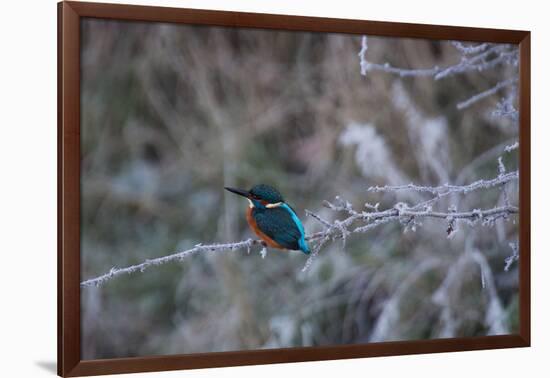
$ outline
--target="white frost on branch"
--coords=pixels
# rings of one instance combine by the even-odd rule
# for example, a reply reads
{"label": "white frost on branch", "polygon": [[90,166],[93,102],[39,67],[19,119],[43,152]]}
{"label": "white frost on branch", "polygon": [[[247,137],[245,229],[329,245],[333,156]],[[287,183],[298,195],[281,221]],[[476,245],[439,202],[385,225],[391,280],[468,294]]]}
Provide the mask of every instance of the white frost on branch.
{"label": "white frost on branch", "polygon": [[366,74],[368,70],[368,63],[366,60],[366,53],[368,49],[367,36],[363,36],[362,38],[361,49],[358,55],[360,59],[360,63],[361,75],[366,76]]}
{"label": "white frost on branch", "polygon": [[[503,206],[486,209],[476,209],[469,211],[456,212],[452,211],[445,212],[429,210],[415,210],[416,207],[398,206],[382,211],[357,211],[352,208],[342,204],[334,204],[327,201],[325,205],[330,209],[340,212],[345,212],[348,216],[331,224],[322,222],[327,229],[307,236],[307,240],[313,243],[312,253],[306,262],[303,271],[307,271],[310,267],[322,248],[327,242],[345,238],[351,234],[364,233],[384,224],[395,221],[407,226],[419,218],[433,218],[446,221],[450,226],[458,220],[467,221],[470,226],[475,226],[480,220],[482,225],[492,225],[499,219],[518,213],[519,209],[515,206]],[[220,252],[243,249],[249,250],[253,245],[262,245],[261,255],[264,259],[267,251],[262,242],[258,240],[249,239],[244,241],[233,243],[220,243],[204,245],[200,244],[190,249],[154,259],[147,260],[142,263],[123,268],[114,267],[107,273],[98,277],[86,280],[80,283],[81,288],[92,286],[98,286],[115,277],[125,274],[130,274],[138,272],[143,272],[150,267],[162,265],[166,263],[180,261],[189,256],[203,252]],[[308,211],[308,215],[314,214]],[[313,217],[319,220],[318,216]]]}
{"label": "white frost on branch", "polygon": [[[517,52],[514,50],[510,51],[508,45],[493,45],[476,55],[470,56],[463,55],[459,63],[446,68],[437,73],[434,77],[437,80],[458,74],[474,71],[483,71],[494,67],[499,64],[504,63],[517,56]],[[495,54],[496,58],[489,58]]]}
{"label": "white frost on branch", "polygon": [[461,59],[458,63],[445,67],[440,67],[436,66],[428,68],[416,69],[402,68],[393,66],[387,62],[382,64],[370,62],[366,58],[367,46],[367,36],[362,36],[362,47],[359,54],[360,60],[361,74],[365,76],[368,71],[380,71],[397,75],[401,77],[432,77],[437,80],[458,74],[474,71],[483,71],[494,67],[500,64],[512,64],[517,65],[518,57],[517,49],[513,45],[499,44],[492,44],[486,43],[465,48],[462,44],[456,42],[452,42],[453,46],[461,53]]}
{"label": "white frost on branch", "polygon": [[517,83],[516,77],[511,79],[505,80],[498,83],[493,87],[487,90],[477,94],[464,101],[457,104],[457,109],[461,110],[466,108],[479,101],[485,98],[493,95],[503,88],[513,85]]}
{"label": "white frost on branch", "polygon": [[505,152],[510,152],[515,150],[519,148],[519,141],[518,143],[517,141],[512,144],[505,147]]}
{"label": "white frost on branch", "polygon": [[242,249],[247,249],[248,253],[253,245],[262,245],[261,241],[257,240],[249,239],[248,240],[232,243],[217,243],[205,245],[201,244],[198,244],[192,248],[172,254],[147,260],[141,263],[123,268],[112,267],[109,272],[97,277],[83,281],[80,284],[81,288],[92,286],[99,286],[109,280],[117,276],[139,272],[143,272],[149,268],[155,266],[159,266],[171,262],[180,261],[192,255],[202,252],[221,252]]}
{"label": "white frost on branch", "polygon": [[[467,211],[458,211],[454,204],[445,211],[434,211],[433,207],[443,198],[454,193],[459,193],[465,195],[480,190],[499,189],[505,192],[506,185],[513,181],[517,181],[519,177],[519,171],[515,171],[507,173],[501,159],[499,159],[498,176],[491,179],[483,179],[464,185],[454,185],[446,184],[439,186],[424,186],[413,184],[397,186],[370,187],[367,191],[372,192],[394,192],[403,190],[429,193],[434,197],[411,206],[402,202],[397,203],[393,208],[382,211],[378,211],[378,204],[374,207],[368,203],[364,204],[367,210],[356,211],[350,203],[337,196],[336,203],[325,201],[325,206],[334,211],[347,213],[348,217],[331,224],[324,220],[320,221],[326,229],[322,233],[312,234],[312,238],[321,237],[321,242],[314,249],[303,270],[307,270],[319,253],[320,249],[326,242],[339,238],[345,238],[352,233],[363,233],[379,226],[393,221],[397,221],[404,226],[404,232],[409,229],[416,230],[416,226],[422,226],[418,219],[427,218],[433,218],[443,220],[447,223],[447,236],[451,237],[456,231],[458,222],[464,223],[471,227],[481,224],[483,226],[494,226],[499,219],[507,220],[512,215],[520,213],[518,207],[510,204],[506,195],[504,205],[486,209],[475,208]],[[355,226],[359,222],[363,223]]]}
{"label": "white frost on branch", "polygon": [[518,179],[519,175],[518,171],[513,171],[488,180],[483,179],[461,186],[446,184],[438,186],[422,186],[411,183],[406,185],[388,186],[377,186],[369,187],[366,191],[375,192],[385,192],[396,191],[411,190],[419,192],[426,192],[437,195],[441,197],[445,196],[451,193],[458,193],[467,194],[473,191],[483,189],[487,189],[507,183]]}
{"label": "white frost on branch", "polygon": [[[403,77],[431,77],[436,80],[440,80],[449,77],[470,72],[481,72],[489,70],[501,65],[517,67],[519,62],[519,54],[516,46],[507,44],[497,44],[487,43],[467,45],[457,41],[450,41],[460,55],[460,61],[447,67],[434,66],[429,68],[413,69],[396,67],[387,62],[381,64],[369,62],[366,56],[367,50],[367,36],[362,36],[362,47],[359,53],[361,74],[365,76],[368,72],[379,71]],[[513,79],[500,82],[493,87],[477,94],[468,99],[456,105],[459,110],[466,108],[476,102],[497,93],[502,88],[513,85],[517,82],[517,73]],[[509,98],[500,102],[492,115],[506,117],[517,120],[518,114],[512,102]]]}
{"label": "white frost on branch", "polygon": [[510,256],[505,259],[505,265],[504,270],[508,272],[512,265],[515,261],[519,260],[519,250],[517,242],[514,242],[509,244],[509,245],[513,252]]}
{"label": "white frost on branch", "polygon": [[479,53],[483,51],[487,48],[489,44],[487,43],[478,44],[466,45],[461,42],[457,41],[451,41],[452,45],[458,50],[464,54],[475,54]]}
{"label": "white frost on branch", "polygon": [[516,91],[514,86],[514,89],[509,95],[504,98],[501,98],[497,104],[495,109],[489,114],[493,117],[509,118],[513,121],[518,121],[519,117],[519,111],[515,108],[514,103],[516,96]]}
{"label": "white frost on branch", "polygon": [[[462,186],[447,184],[435,187],[412,184],[397,186],[370,187],[367,192],[393,192],[405,190],[432,194],[432,199],[419,202],[411,206],[400,201],[386,210],[379,210],[379,204],[374,205],[366,202],[361,210],[355,210],[351,203],[337,196],[334,202],[325,201],[324,206],[338,214],[344,214],[344,217],[331,222],[306,209],[306,215],[315,219],[323,226],[324,230],[305,236],[313,249],[302,270],[307,272],[326,243],[341,239],[345,245],[346,239],[353,234],[364,233],[388,223],[395,222],[402,226],[404,232],[410,229],[416,231],[416,226],[422,226],[421,219],[430,218],[443,221],[447,224],[446,231],[448,237],[455,232],[457,222],[463,222],[472,227],[479,225],[486,226],[494,226],[497,221],[519,213],[518,207],[510,204],[507,199],[504,205],[483,209],[459,210],[452,206],[444,211],[438,211],[433,208],[442,198],[452,193],[460,193],[466,195],[477,190],[489,190],[497,187],[503,190],[508,183],[518,180],[518,171],[506,172],[501,159],[499,159],[499,175],[491,179],[484,179]],[[100,285],[120,275],[142,272],[151,267],[179,261],[198,253],[233,251],[243,249],[250,253],[251,248],[257,245],[261,246],[260,254],[263,259],[267,254],[265,243],[259,240],[249,239],[233,243],[197,244],[195,247],[169,255],[147,260],[141,263],[123,268],[112,267],[108,273],[80,282],[81,288]],[[514,254],[505,260],[505,270],[509,269],[512,263],[519,258],[517,244],[511,244]],[[507,152],[517,148],[515,144],[507,147]],[[482,267],[484,274],[486,269]]]}

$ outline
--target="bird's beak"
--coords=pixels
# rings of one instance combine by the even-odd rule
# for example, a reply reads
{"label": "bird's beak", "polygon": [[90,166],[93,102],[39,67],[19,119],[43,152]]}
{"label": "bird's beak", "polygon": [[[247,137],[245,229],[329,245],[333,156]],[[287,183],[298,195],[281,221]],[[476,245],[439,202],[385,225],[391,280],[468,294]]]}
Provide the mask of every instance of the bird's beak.
{"label": "bird's beak", "polygon": [[227,187],[225,187],[223,188],[235,194],[248,198],[250,197],[249,191],[238,189]]}

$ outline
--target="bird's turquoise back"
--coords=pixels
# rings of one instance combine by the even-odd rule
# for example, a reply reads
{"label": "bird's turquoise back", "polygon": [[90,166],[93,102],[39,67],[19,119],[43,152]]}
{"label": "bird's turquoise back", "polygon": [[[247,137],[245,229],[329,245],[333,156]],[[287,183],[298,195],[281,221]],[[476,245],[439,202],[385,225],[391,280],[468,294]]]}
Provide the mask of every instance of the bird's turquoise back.
{"label": "bird's turquoise back", "polygon": [[281,246],[288,249],[296,250],[300,250],[307,254],[311,252],[305,239],[305,234],[303,226],[293,209],[284,203],[279,206],[272,208],[253,208],[252,214],[259,229]]}
{"label": "bird's turquoise back", "polygon": [[305,231],[303,225],[301,221],[298,217],[295,212],[290,206],[285,203],[280,207],[286,208],[285,209],[290,212],[294,222],[297,226],[300,232],[301,237],[298,243],[300,248],[304,253],[309,254],[310,252],[309,247],[305,239]]}

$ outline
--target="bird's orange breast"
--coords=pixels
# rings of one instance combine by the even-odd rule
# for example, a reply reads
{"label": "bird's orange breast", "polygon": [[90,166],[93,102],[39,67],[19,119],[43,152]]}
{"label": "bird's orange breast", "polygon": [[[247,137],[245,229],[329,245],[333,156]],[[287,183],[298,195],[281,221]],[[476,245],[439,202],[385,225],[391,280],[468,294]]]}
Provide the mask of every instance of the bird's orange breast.
{"label": "bird's orange breast", "polygon": [[260,230],[253,216],[252,215],[253,208],[249,207],[247,211],[246,218],[248,223],[250,227],[269,247],[281,249],[286,249],[280,245]]}

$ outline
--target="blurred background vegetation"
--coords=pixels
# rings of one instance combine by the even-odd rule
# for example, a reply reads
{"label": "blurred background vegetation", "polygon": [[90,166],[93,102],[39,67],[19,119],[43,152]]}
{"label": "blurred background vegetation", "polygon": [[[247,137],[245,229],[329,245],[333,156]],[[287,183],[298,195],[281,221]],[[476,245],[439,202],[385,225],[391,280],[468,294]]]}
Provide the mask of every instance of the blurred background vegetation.
{"label": "blurred background vegetation", "polygon": [[[358,57],[362,36],[112,21],[87,19],[82,26],[81,139],[82,246],[81,251],[81,279],[99,276],[114,266],[123,267],[203,243],[239,241],[253,236],[245,223],[246,201],[223,191],[224,185],[247,188],[262,182],[277,187],[303,220],[308,234],[322,229],[314,219],[304,217],[306,207],[332,221],[337,215],[321,205],[339,194],[359,209],[367,201],[386,207],[400,201],[423,199],[422,194],[366,193],[368,186],[414,182],[422,185],[463,184],[498,175],[496,161],[504,146],[517,140],[517,122],[489,115],[500,96],[491,96],[466,109],[457,111],[456,104],[504,79],[517,75],[516,68],[502,64],[489,71],[460,74],[437,82],[430,78],[403,78],[377,71],[361,77]],[[309,271],[301,273],[306,257],[299,252],[269,251],[264,260],[257,252],[201,253],[179,263],[169,264],[82,290],[82,352],[85,359],[320,345],[511,333],[518,331],[518,267],[503,271],[504,259],[512,253],[508,243],[517,241],[517,226],[513,219],[488,227],[462,227],[453,238],[447,238],[445,223],[427,221],[415,232],[404,233],[402,225],[388,224],[349,239],[344,251],[340,242],[327,245]],[[368,60],[403,67],[417,68],[452,65],[462,58],[450,42],[369,37]],[[495,206],[502,192],[493,190],[466,197],[456,196],[448,201],[459,209]],[[505,155],[507,169],[517,169],[516,152]],[[511,203],[517,203],[517,185],[509,194]],[[480,262],[465,258],[473,253]]]}

